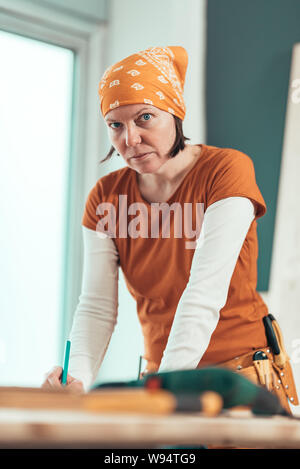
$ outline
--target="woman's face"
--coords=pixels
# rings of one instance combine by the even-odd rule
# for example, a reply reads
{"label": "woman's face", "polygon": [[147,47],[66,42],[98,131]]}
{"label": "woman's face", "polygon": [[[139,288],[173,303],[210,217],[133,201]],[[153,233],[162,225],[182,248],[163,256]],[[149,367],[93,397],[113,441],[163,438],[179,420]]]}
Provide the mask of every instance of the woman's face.
{"label": "woman's face", "polygon": [[[169,158],[168,154],[174,143],[176,135],[175,121],[173,115],[148,104],[131,104],[122,106],[112,110],[106,114],[105,119],[108,126],[109,137],[113,146],[124,159],[127,165],[139,173],[152,173],[157,171]],[[144,157],[136,156],[147,153]]]}

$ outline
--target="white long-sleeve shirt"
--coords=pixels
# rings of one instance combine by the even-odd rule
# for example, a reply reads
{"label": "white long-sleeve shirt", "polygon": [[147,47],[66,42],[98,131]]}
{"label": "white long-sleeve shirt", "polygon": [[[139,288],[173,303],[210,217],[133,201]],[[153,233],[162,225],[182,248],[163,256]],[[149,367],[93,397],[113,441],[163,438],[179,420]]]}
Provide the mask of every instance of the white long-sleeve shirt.
{"label": "white long-sleeve shirt", "polygon": [[[196,368],[208,345],[212,334],[219,320],[219,313],[226,302],[231,278],[241,249],[250,226],[255,217],[255,208],[250,199],[243,197],[231,197],[217,201],[209,206],[204,215],[201,231],[194,254],[188,283],[179,301],[166,347],[160,365],[159,372],[168,370]],[[118,308],[118,253],[113,239],[101,237],[94,231],[82,226],[84,246],[84,259],[81,296],[75,313],[70,337],[72,341],[69,374],[83,381],[85,391],[93,384],[105,355],[117,320]]]}

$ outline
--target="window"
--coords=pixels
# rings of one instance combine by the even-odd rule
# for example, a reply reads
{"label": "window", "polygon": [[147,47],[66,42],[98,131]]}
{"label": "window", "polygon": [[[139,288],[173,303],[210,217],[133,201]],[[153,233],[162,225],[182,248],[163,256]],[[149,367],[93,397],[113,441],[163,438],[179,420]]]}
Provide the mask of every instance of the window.
{"label": "window", "polygon": [[71,131],[74,53],[68,49],[0,30],[0,50],[1,62],[0,85],[0,217],[1,221],[0,240],[1,265],[0,272],[0,385],[39,386],[46,371],[61,360],[61,323],[63,319],[63,288],[68,180]]}

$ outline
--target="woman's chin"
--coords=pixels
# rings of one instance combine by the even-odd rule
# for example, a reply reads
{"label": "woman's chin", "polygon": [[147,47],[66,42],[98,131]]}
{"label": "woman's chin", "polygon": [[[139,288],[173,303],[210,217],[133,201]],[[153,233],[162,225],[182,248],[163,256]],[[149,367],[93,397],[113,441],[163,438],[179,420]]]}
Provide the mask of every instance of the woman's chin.
{"label": "woman's chin", "polygon": [[157,171],[160,168],[161,164],[156,164],[153,162],[144,162],[146,163],[142,164],[131,165],[131,168],[138,172],[138,173],[143,174],[153,173]]}

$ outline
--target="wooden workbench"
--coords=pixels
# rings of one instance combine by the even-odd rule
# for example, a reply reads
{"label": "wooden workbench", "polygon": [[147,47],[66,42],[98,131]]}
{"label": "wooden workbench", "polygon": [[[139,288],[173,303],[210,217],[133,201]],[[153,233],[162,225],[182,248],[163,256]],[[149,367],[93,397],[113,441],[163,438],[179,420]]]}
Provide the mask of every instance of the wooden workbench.
{"label": "wooden workbench", "polygon": [[254,416],[249,410],[226,411],[215,417],[209,417],[199,413],[152,414],[152,408],[149,413],[119,411],[107,412],[95,411],[94,404],[88,408],[82,407],[82,397],[65,393],[51,393],[35,389],[9,388],[0,388],[0,448],[151,448],[156,448],[205,445],[227,446],[249,448],[300,448],[300,420],[277,416],[263,418]]}
{"label": "wooden workbench", "polygon": [[88,412],[55,410],[0,408],[0,448],[7,448],[128,448],[156,448],[171,445],[207,445],[205,444],[266,448],[300,448],[300,421],[295,421],[282,417],[261,418],[253,417],[247,413],[238,415],[223,415],[216,417],[205,417],[200,414],[175,414],[167,416],[152,415],[110,414],[95,414]]}

